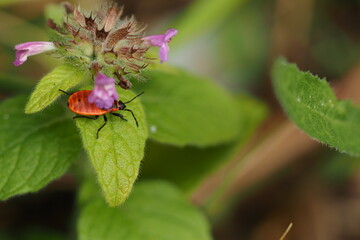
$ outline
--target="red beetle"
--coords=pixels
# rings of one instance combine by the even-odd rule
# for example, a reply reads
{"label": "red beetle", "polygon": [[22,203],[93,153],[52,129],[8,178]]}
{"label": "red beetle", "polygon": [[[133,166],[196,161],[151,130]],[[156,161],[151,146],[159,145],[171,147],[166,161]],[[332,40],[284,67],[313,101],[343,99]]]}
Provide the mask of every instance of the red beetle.
{"label": "red beetle", "polygon": [[123,120],[127,121],[122,114],[114,112],[120,110],[127,111],[131,113],[135,121],[137,128],[138,126],[138,122],[134,114],[130,109],[126,109],[126,104],[132,102],[136,98],[143,94],[145,92],[142,92],[133,98],[129,101],[125,102],[120,101],[114,101],[113,107],[109,109],[103,109],[99,108],[93,103],[88,103],[88,97],[93,90],[84,90],[78,91],[74,93],[69,93],[60,89],[58,90],[70,96],[67,104],[69,109],[73,112],[80,115],[72,117],[75,118],[85,118],[95,120],[102,114],[104,119],[104,123],[97,131],[97,140],[98,136],[100,130],[107,124],[107,120],[106,113],[109,113],[115,116],[119,117]]}

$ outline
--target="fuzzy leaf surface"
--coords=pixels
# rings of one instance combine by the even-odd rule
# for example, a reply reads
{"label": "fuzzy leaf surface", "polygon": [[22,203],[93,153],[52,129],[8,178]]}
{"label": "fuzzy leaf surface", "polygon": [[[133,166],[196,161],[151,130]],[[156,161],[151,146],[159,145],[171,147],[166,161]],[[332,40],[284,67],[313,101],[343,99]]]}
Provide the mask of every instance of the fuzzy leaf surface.
{"label": "fuzzy leaf surface", "polygon": [[238,133],[239,128],[236,101],[225,90],[211,82],[211,80],[198,77],[177,69],[169,68],[162,69],[152,69],[144,71],[144,76],[149,80],[144,84],[136,84],[137,91],[145,91],[145,93],[141,98],[145,109],[150,130],[150,138],[163,143],[167,143],[179,146],[191,145],[196,146],[208,146],[230,141],[234,139]]}
{"label": "fuzzy leaf surface", "polygon": [[86,203],[81,210],[78,225],[78,236],[80,240],[114,240],[123,239],[132,240],[155,239],[188,240],[211,240],[209,224],[200,211],[190,204],[181,193],[179,190],[169,183],[157,181],[146,181],[140,183],[135,186],[133,192],[127,201],[119,208],[110,208],[103,202],[101,198],[94,198]]}
{"label": "fuzzy leaf surface", "polygon": [[41,79],[31,96],[27,104],[25,109],[25,113],[34,113],[39,111],[45,108],[58,98],[62,93],[58,90],[61,89],[65,91],[75,86],[81,82],[87,75],[82,69],[68,64],[64,64],[57,67],[51,72]]}
{"label": "fuzzy leaf surface", "polygon": [[[140,164],[144,154],[145,143],[147,136],[147,128],[145,116],[139,97],[127,105],[127,108],[132,110],[138,121],[140,127],[137,127],[133,118],[130,112],[122,111],[116,112],[122,114],[129,121],[125,121],[116,116],[107,113],[108,122],[99,133],[99,138],[95,139],[97,131],[104,122],[102,115],[96,120],[80,118],[76,119],[76,122],[81,134],[84,146],[87,151],[93,166],[97,174],[98,181],[104,193],[108,205],[112,207],[118,206],[124,202],[130,193],[133,185],[138,175]],[[118,89],[119,96],[124,102],[130,100],[136,95],[132,92]]]}
{"label": "fuzzy leaf surface", "polygon": [[71,119],[64,117],[64,109],[55,107],[40,114],[32,115],[27,115],[23,113],[23,107],[26,102],[27,96],[21,96],[2,102],[0,107],[0,199],[5,200],[16,195],[37,191],[53,180],[63,175],[81,150],[80,142],[74,126]]}
{"label": "fuzzy leaf surface", "polygon": [[325,79],[321,79],[308,72],[303,72],[298,69],[295,64],[290,64],[280,58],[275,64],[272,75],[276,94],[285,111],[297,126],[312,137],[330,146],[335,148],[341,152],[345,152],[354,155],[360,155],[360,108],[349,101],[345,100],[337,100],[335,95],[331,88]]}
{"label": "fuzzy leaf surface", "polygon": [[[183,191],[189,194],[196,189],[199,184],[210,175],[230,161],[240,151],[243,146],[252,135],[259,125],[265,118],[268,109],[260,102],[246,96],[242,96],[238,98],[239,119],[240,133],[237,139],[229,143],[207,148],[188,147],[182,148],[161,144],[151,141],[148,144],[146,155],[142,169],[142,178],[153,179],[165,179],[174,183]],[[183,176],[186,172],[186,177]]]}

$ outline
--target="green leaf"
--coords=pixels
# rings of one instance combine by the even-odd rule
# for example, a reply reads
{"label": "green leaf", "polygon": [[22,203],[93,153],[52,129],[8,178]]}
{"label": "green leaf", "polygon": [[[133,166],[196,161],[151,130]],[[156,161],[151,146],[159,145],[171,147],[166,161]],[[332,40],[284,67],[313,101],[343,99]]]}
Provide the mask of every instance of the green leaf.
{"label": "green leaf", "polygon": [[158,179],[165,179],[174,183],[182,190],[189,194],[199,186],[201,182],[218,169],[233,159],[254,132],[265,117],[267,112],[266,108],[263,104],[248,97],[242,96],[238,100],[238,107],[241,118],[238,123],[240,127],[240,134],[236,140],[230,143],[204,149],[203,148],[189,147],[181,148],[157,143],[153,142],[149,142],[141,173],[141,178]]}
{"label": "green leaf", "polygon": [[239,128],[238,124],[238,116],[234,99],[224,90],[207,79],[200,78],[189,74],[185,72],[167,67],[161,67],[164,69],[153,69],[144,71],[143,74],[149,81],[145,84],[139,84],[135,87],[140,91],[145,91],[145,94],[141,97],[146,113],[150,130],[150,137],[155,140],[164,143],[168,143],[179,146],[191,145],[198,146],[208,146],[231,141],[237,136]]}
{"label": "green leaf", "polygon": [[54,101],[62,94],[59,90],[60,89],[65,91],[77,85],[87,76],[87,72],[85,72],[80,68],[68,64],[64,64],[56,68],[51,72],[41,79],[31,96],[29,101],[26,106],[25,113],[34,113],[39,111],[43,109],[49,105]]}
{"label": "green leaf", "polygon": [[238,10],[238,6],[242,4],[248,0],[221,0],[223,1],[215,0],[198,0],[193,2],[187,10],[183,15],[175,26],[179,30],[179,34],[174,39],[174,44],[182,44],[188,41],[210,29],[215,29],[213,28],[217,26],[234,11]]}
{"label": "green leaf", "polygon": [[[134,183],[138,175],[140,163],[143,157],[144,153],[145,142],[147,137],[147,128],[145,116],[139,97],[127,105],[127,108],[132,110],[138,121],[140,127],[137,127],[133,118],[130,112],[120,111],[128,121],[127,122],[116,116],[107,114],[108,122],[99,133],[99,138],[95,139],[97,131],[104,122],[103,117],[93,120],[80,118],[76,120],[78,126],[83,140],[84,146],[88,153],[91,161],[97,174],[99,182],[104,193],[107,202],[110,206],[114,207],[123,203],[131,192]],[[131,91],[117,90],[123,101],[127,101],[131,99],[135,96]]]}
{"label": "green leaf", "polygon": [[73,125],[72,120],[66,117],[62,108],[57,107],[38,115],[27,115],[23,113],[23,108],[27,97],[22,96],[2,102],[0,108],[0,199],[4,200],[16,195],[37,191],[53,180],[63,175],[80,151],[81,147],[76,130]]}
{"label": "green leaf", "polygon": [[191,206],[178,190],[171,185],[165,182],[153,181],[139,183],[135,188],[133,192],[124,205],[119,208],[110,208],[99,198],[95,198],[88,202],[83,208],[80,213],[80,218],[78,224],[78,236],[80,240],[116,240],[121,239],[132,240],[155,239],[188,240],[206,240],[211,239],[209,225],[205,218],[195,207]]}
{"label": "green leaf", "polygon": [[284,109],[296,125],[312,137],[335,148],[340,151],[355,155],[360,155],[360,108],[345,100],[337,100],[331,88],[325,79],[321,79],[306,72],[301,72],[294,64],[290,64],[283,60],[278,60],[275,65],[273,71],[273,80],[276,94]]}

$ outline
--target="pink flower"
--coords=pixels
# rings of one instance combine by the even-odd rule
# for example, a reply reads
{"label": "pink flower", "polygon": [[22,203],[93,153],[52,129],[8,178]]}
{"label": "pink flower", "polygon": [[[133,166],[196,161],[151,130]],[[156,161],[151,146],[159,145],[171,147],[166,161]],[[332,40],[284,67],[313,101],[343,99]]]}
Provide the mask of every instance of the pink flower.
{"label": "pink flower", "polygon": [[88,98],[89,103],[94,103],[98,108],[105,109],[109,109],[113,107],[114,105],[114,101],[117,101],[119,97],[115,87],[115,79],[113,78],[108,77],[102,73],[98,73],[96,78],[95,81],[95,86]]}
{"label": "pink flower", "polygon": [[22,64],[26,61],[28,56],[30,56],[42,53],[48,51],[56,49],[54,44],[51,42],[27,42],[15,46],[16,54],[16,60],[12,63],[16,66],[18,66]]}
{"label": "pink flower", "polygon": [[171,40],[178,32],[178,30],[171,28],[167,30],[165,34],[154,35],[142,38],[142,40],[144,40],[146,44],[153,46],[160,47],[159,55],[161,62],[163,62],[168,60],[168,56],[169,48],[168,44]]}

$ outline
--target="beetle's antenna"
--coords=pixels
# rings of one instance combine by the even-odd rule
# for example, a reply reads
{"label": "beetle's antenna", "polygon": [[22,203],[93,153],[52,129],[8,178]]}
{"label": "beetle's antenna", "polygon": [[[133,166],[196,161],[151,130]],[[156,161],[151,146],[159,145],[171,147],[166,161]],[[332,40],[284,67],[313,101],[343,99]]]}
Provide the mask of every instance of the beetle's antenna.
{"label": "beetle's antenna", "polygon": [[71,95],[73,94],[60,89],[58,89],[59,91],[70,96]]}
{"label": "beetle's antenna", "polygon": [[[128,111],[131,112],[132,115],[136,123],[137,128],[138,126],[138,122],[133,112],[129,109],[124,109],[124,111]],[[141,92],[140,96],[142,94]]]}
{"label": "beetle's antenna", "polygon": [[143,94],[145,92],[142,92],[140,93],[130,100],[131,101],[124,102],[124,104],[130,103],[131,102],[135,99]]}

